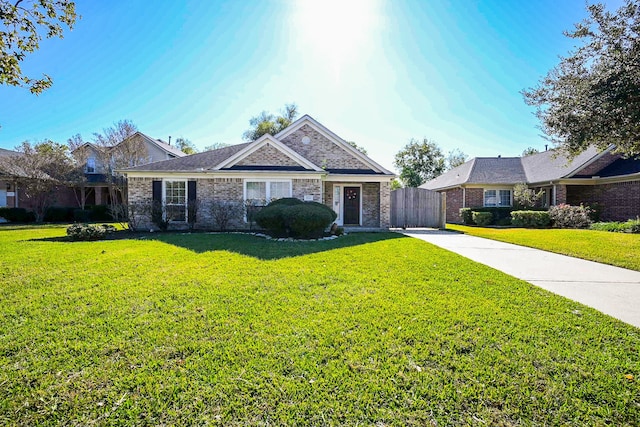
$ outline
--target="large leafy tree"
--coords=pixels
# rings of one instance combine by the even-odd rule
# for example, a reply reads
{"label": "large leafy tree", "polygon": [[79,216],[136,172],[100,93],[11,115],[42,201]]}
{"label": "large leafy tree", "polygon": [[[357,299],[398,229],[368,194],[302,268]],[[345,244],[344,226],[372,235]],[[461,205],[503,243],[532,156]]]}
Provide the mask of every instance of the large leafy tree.
{"label": "large leafy tree", "polygon": [[255,116],[250,119],[250,128],[244,132],[243,137],[246,141],[254,141],[267,133],[274,135],[285,129],[294,121],[298,114],[297,108],[296,104],[286,104],[284,110],[278,115],[262,111],[259,115]]}
{"label": "large leafy tree", "polygon": [[537,107],[536,113],[541,122],[541,128],[551,141],[568,154],[575,155],[583,151],[591,144],[603,149],[614,143],[618,152],[628,156],[640,155],[640,0],[628,0],[614,13],[607,11],[602,4],[588,5],[589,18],[575,25],[574,31],[565,32],[566,36],[581,42],[580,46],[575,49],[544,77],[536,87],[522,91],[527,104]]}
{"label": "large leafy tree", "polygon": [[394,164],[400,172],[400,179],[403,183],[405,187],[417,187],[425,182],[438,176],[446,170],[446,164],[444,156],[440,148],[436,143],[425,138],[421,142],[413,137],[408,144],[400,151],[395,155]]}
{"label": "large leafy tree", "polygon": [[71,30],[77,18],[75,7],[75,2],[66,0],[33,0],[29,1],[17,0],[0,0],[0,84],[25,87],[35,94],[39,94],[52,85],[52,78],[44,73],[43,78],[31,78],[23,74],[20,65],[27,55],[37,50],[43,37],[48,38],[56,37],[63,38],[64,26]]}

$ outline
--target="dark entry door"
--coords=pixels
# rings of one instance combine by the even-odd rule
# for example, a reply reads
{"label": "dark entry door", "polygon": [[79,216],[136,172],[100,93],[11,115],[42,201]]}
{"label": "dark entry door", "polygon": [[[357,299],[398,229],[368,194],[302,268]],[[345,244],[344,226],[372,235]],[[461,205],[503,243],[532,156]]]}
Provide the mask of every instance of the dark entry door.
{"label": "dark entry door", "polygon": [[360,225],[360,187],[344,187],[344,219],[343,221],[344,225]]}

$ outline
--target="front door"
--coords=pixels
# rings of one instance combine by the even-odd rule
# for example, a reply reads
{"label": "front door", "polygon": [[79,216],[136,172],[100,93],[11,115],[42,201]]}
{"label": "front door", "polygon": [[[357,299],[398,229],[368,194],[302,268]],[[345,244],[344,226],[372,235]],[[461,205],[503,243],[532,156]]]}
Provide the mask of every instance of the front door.
{"label": "front door", "polygon": [[343,225],[360,225],[360,187],[354,187],[344,186],[344,200],[343,204],[344,214]]}

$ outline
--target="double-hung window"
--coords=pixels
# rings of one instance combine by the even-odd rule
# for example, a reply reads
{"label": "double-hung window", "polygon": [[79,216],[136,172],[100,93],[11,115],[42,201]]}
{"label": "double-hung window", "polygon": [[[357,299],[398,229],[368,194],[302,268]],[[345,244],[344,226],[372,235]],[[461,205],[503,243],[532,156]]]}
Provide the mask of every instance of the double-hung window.
{"label": "double-hung window", "polygon": [[164,181],[164,196],[165,218],[167,221],[186,222],[187,202],[187,194],[186,181]]}
{"label": "double-hung window", "polygon": [[493,189],[489,190],[484,190],[484,207],[493,207],[512,206],[512,194],[511,190],[502,190]]}
{"label": "double-hung window", "polygon": [[257,206],[266,205],[271,201],[277,199],[291,197],[292,193],[291,180],[245,180],[245,200]]}

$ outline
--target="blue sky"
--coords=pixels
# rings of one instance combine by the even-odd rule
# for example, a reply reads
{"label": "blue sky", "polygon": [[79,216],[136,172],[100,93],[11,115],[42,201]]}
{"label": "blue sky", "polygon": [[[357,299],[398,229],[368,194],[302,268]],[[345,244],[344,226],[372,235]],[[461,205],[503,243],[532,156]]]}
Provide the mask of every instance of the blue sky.
{"label": "blue sky", "polygon": [[[519,91],[533,86],[575,43],[561,34],[586,16],[584,0],[459,0],[443,1],[323,0],[172,1],[113,0],[106,2],[77,2],[77,9],[82,18],[64,39],[43,40],[40,50],[24,61],[23,70],[33,78],[47,72],[54,80],[54,86],[38,97],[25,89],[0,86],[0,147],[11,149],[22,142],[49,139],[63,143],[78,132],[86,139],[122,118],[132,120],[141,131],[155,138],[186,137],[201,148],[216,142],[239,143],[251,117],[263,110],[277,112],[287,103],[296,102],[302,115],[307,113],[345,139],[365,147],[373,159],[391,169],[394,155],[413,137],[434,139],[445,152],[458,148],[470,156],[517,156],[529,145],[543,150],[546,141],[541,137],[532,108],[525,105]],[[620,0],[610,0],[610,8],[618,7]]]}

